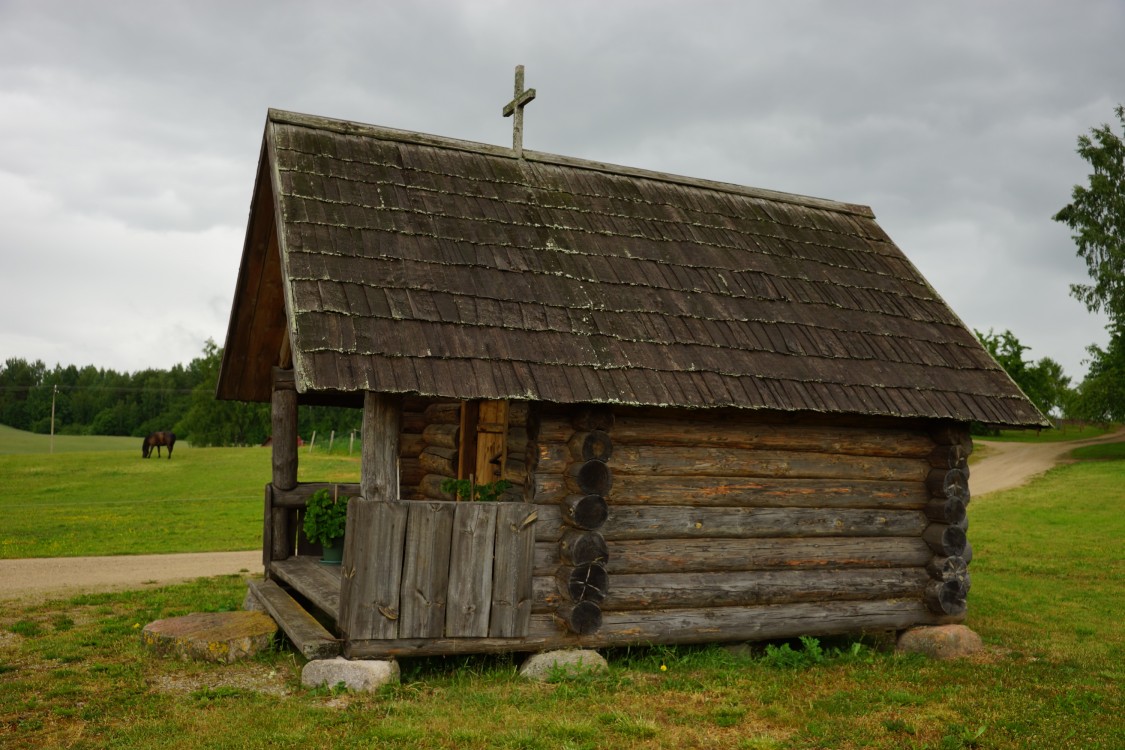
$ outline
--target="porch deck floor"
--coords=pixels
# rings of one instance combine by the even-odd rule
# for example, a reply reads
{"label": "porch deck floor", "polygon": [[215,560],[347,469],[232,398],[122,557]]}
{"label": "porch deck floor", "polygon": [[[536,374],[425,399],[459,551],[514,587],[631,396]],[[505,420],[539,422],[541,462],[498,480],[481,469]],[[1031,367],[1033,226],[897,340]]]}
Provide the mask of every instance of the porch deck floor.
{"label": "porch deck floor", "polygon": [[341,565],[324,565],[314,556],[296,556],[283,560],[271,561],[271,571],[274,576],[283,581],[333,620],[338,622],[341,582]]}

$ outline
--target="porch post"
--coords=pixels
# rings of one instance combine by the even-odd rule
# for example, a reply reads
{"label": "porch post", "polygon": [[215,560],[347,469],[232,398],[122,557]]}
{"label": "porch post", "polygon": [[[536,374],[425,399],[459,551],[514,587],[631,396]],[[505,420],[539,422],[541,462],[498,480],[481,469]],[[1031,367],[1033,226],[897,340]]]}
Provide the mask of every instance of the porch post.
{"label": "porch post", "polygon": [[352,498],[349,503],[345,539],[338,624],[347,645],[354,640],[396,638],[398,631],[399,593],[402,571],[402,560],[408,505],[400,502],[398,460],[402,400],[399,396],[367,391],[364,398],[360,487],[362,496]]}
{"label": "porch post", "polygon": [[293,370],[274,366],[272,370],[271,423],[272,441],[271,445],[272,467],[271,486],[267,487],[263,535],[263,561],[268,575],[271,560],[285,560],[292,555],[290,525],[291,510],[283,507],[275,507],[272,501],[274,489],[291,491],[297,484],[298,453],[297,448],[297,396]]}
{"label": "porch post", "polygon": [[397,396],[367,391],[365,395],[362,429],[361,478],[361,496],[368,501],[378,500],[399,501],[398,447],[401,419],[401,399]]}

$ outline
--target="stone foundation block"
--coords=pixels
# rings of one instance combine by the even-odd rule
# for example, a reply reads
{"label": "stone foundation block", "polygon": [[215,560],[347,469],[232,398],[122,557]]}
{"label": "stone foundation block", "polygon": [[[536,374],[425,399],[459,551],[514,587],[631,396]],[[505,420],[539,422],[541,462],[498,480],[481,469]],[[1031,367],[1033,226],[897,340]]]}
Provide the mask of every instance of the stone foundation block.
{"label": "stone foundation block", "polygon": [[907,653],[920,653],[935,659],[944,660],[966,657],[983,650],[983,643],[979,635],[964,625],[954,624],[950,625],[916,627],[905,631],[899,636],[896,647],[896,652]]}
{"label": "stone foundation block", "polygon": [[334,687],[342,683],[351,691],[374,691],[387,684],[398,684],[400,680],[400,669],[396,660],[352,660],[338,657],[331,659],[326,659],[309,661],[302,670],[301,681],[306,687],[318,687],[323,686]]}
{"label": "stone foundation block", "polygon": [[571,649],[545,652],[533,655],[527,659],[519,669],[520,676],[533,680],[546,681],[553,677],[571,677],[593,672],[603,672],[608,670],[608,663],[597,651]]}

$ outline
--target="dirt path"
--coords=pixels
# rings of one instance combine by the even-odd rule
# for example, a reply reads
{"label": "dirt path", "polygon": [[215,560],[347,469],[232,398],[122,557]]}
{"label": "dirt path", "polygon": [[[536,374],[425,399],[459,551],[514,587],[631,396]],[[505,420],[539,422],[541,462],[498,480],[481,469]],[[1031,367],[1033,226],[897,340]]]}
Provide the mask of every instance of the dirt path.
{"label": "dirt path", "polygon": [[0,600],[20,599],[25,601],[68,596],[88,592],[151,588],[201,577],[241,573],[258,573],[262,571],[261,550],[244,552],[229,552],[98,557],[38,558],[0,560]]}
{"label": "dirt path", "polygon": [[1052,468],[1063,461],[1063,457],[1075,448],[1094,444],[1125,441],[1125,427],[1117,432],[1086,440],[1033,444],[985,441],[981,440],[975,441],[976,445],[987,446],[989,454],[971,467],[970,490],[973,497],[979,497],[988,493],[1020,486],[1036,476]]}
{"label": "dirt path", "polygon": [[[86,592],[153,587],[207,576],[261,572],[261,552],[256,550],[244,552],[150,555],[110,557],[46,558],[0,560],[0,600],[34,600]],[[1056,443],[1030,444],[978,441],[989,448],[989,455],[972,467],[971,490],[974,497],[1020,485],[1057,464],[1065,454],[1079,446],[1125,440],[1124,428],[1116,433],[1089,440]]]}

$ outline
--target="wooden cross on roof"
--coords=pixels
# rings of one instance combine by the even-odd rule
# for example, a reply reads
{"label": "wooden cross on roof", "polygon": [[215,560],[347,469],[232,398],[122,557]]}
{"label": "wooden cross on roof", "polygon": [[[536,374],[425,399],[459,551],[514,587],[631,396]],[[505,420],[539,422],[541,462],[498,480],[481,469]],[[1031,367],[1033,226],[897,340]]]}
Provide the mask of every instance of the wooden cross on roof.
{"label": "wooden cross on roof", "polygon": [[517,157],[522,158],[523,150],[523,108],[536,97],[535,89],[523,90],[524,84],[524,65],[516,65],[515,72],[514,99],[503,108],[503,117],[514,116],[513,129],[513,149]]}

